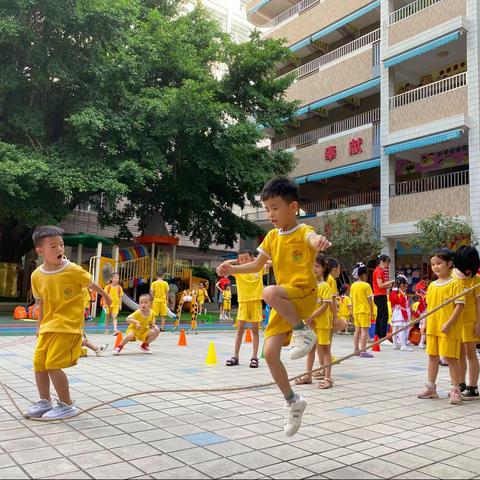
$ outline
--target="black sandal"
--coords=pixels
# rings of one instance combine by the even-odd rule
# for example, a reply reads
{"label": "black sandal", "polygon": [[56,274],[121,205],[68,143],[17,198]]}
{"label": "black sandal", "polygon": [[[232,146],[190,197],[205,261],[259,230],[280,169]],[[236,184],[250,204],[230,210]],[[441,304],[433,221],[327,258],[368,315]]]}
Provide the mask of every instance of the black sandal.
{"label": "black sandal", "polygon": [[259,359],[254,357],[251,359],[249,367],[252,368],[258,368],[259,366]]}
{"label": "black sandal", "polygon": [[239,359],[233,356],[231,358],[226,361],[226,366],[235,366],[239,365]]}

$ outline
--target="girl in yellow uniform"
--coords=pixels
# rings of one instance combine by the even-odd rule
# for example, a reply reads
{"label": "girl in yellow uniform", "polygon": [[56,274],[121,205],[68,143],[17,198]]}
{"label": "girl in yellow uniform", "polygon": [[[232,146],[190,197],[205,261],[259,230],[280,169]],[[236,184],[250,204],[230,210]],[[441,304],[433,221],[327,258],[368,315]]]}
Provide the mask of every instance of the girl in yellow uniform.
{"label": "girl in yellow uniform", "polygon": [[351,299],[347,293],[347,290],[345,286],[342,286],[339,291],[338,304],[338,315],[339,321],[345,322],[346,328],[339,333],[348,333],[348,326],[353,323],[353,312]]}
{"label": "girl in yellow uniform", "polygon": [[228,285],[227,285],[223,293],[223,311],[226,319],[231,320],[231,299],[232,295],[230,286]]}
{"label": "girl in yellow uniform", "polygon": [[109,330],[108,323],[110,317],[112,318],[113,328],[114,330],[113,335],[118,335],[117,322],[117,318],[122,306],[123,289],[119,284],[119,273],[113,273],[112,276],[111,283],[105,287],[105,290],[110,297],[112,301],[111,305],[105,308],[106,312],[105,325],[105,334],[109,334]]}
{"label": "girl in yellow uniform", "polygon": [[[428,367],[428,377],[424,388],[416,397],[424,399],[438,398],[435,384],[438,373],[440,356],[445,357],[448,363],[452,386],[450,393],[450,404],[458,405],[462,403],[459,386],[460,380],[460,365],[459,361],[462,335],[462,324],[461,317],[465,302],[465,298],[461,297],[426,318],[426,325],[422,332],[426,331],[427,339],[426,351],[429,356]],[[453,264],[453,252],[445,247],[432,252],[430,256],[431,268],[438,279],[429,285],[427,293],[427,312],[432,310],[464,290],[458,281],[450,275]]]}
{"label": "girl in yellow uniform", "polygon": [[[479,374],[479,361],[476,354],[476,345],[480,343],[480,287],[468,293],[465,297],[465,307],[462,313],[462,340],[460,356],[460,362],[461,376],[460,387],[461,395],[463,400],[471,400],[479,398],[478,384]],[[478,252],[473,246],[461,246],[454,255],[454,267],[453,276],[458,280],[464,289],[468,289],[476,285],[480,285],[480,278],[476,273],[480,266],[480,260]],[[468,363],[469,381],[468,386],[466,382],[467,365]]]}
{"label": "girl in yellow uniform", "polygon": [[[329,269],[326,257],[322,254],[318,254],[316,258],[314,266],[314,271],[318,282],[317,289],[317,303],[318,307],[306,321],[307,325],[314,331],[317,337],[317,342],[316,349],[312,349],[308,354],[306,360],[306,370],[308,373],[297,380],[296,384],[307,384],[312,383],[311,372],[313,368],[315,357],[315,352],[317,352],[320,365],[327,365],[331,363],[331,335],[333,312],[332,314],[333,293],[330,286],[324,279],[328,277],[329,273]],[[333,382],[331,378],[331,366],[324,369],[324,377],[318,387],[322,389],[327,389],[333,387]]]}
{"label": "girl in yellow uniform", "polygon": [[373,292],[370,284],[366,282],[368,273],[367,268],[363,263],[358,263],[355,268],[352,275],[356,280],[352,285],[350,291],[350,295],[353,307],[353,313],[355,329],[354,338],[354,351],[359,352],[359,356],[365,358],[372,358],[374,355],[366,351],[366,347],[368,336],[368,331],[373,317],[374,319],[374,311]]}

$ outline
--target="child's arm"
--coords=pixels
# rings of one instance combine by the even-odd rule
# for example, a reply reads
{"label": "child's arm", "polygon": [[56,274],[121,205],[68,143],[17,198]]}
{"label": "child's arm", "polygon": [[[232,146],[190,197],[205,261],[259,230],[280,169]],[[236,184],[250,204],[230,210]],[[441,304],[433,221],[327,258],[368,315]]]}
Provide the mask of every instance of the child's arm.
{"label": "child's arm", "polygon": [[447,322],[442,325],[441,331],[447,335],[449,331],[452,326],[453,326],[460,316],[464,308],[464,304],[456,304],[455,308],[453,313]]}
{"label": "child's arm", "polygon": [[373,319],[374,315],[374,304],[373,297],[369,296],[368,298],[368,302],[370,309],[370,318]]}
{"label": "child's arm", "polygon": [[140,326],[141,326],[139,321],[135,319],[132,315],[130,315],[126,318],[126,322],[129,324],[131,324],[135,325],[135,328],[140,328]]}
{"label": "child's arm", "polygon": [[204,289],[205,294],[207,302],[211,302],[211,300],[206,289]]}
{"label": "child's arm", "polygon": [[480,336],[480,295],[476,297],[476,303],[477,319],[475,327],[475,336]]}
{"label": "child's arm", "polygon": [[306,319],[305,323],[310,327],[312,326],[314,319],[322,314],[327,310],[329,306],[327,302],[323,302],[319,308],[312,313],[310,317]]}
{"label": "child's arm", "polygon": [[43,318],[43,299],[35,299],[35,301],[38,307],[39,317],[38,315],[37,328],[36,336],[38,337],[40,328],[40,325]]}
{"label": "child's arm", "polygon": [[217,274],[220,276],[225,276],[237,274],[255,273],[260,272],[268,260],[267,256],[262,253],[256,257],[256,259],[251,262],[245,264],[233,266],[227,262],[223,262],[220,266],[217,267]]}
{"label": "child's arm", "polygon": [[330,241],[325,237],[322,235],[314,234],[312,234],[308,236],[308,241],[311,247],[319,251],[323,251],[331,247],[332,245]]}
{"label": "child's arm", "polygon": [[[106,292],[106,291],[97,284],[96,283],[92,283],[88,288],[93,291],[102,296],[107,306],[109,307],[112,303],[111,298]],[[121,303],[121,298],[120,301]]]}

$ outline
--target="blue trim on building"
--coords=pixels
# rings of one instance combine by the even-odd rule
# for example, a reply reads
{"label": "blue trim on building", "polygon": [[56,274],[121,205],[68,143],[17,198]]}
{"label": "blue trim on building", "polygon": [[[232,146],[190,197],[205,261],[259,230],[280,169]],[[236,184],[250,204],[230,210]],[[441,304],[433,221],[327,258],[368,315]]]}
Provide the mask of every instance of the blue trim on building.
{"label": "blue trim on building", "polygon": [[389,155],[401,152],[424,147],[460,138],[462,134],[463,130],[461,129],[457,129],[451,131],[432,135],[418,139],[413,140],[395,144],[384,148],[384,154]]}
{"label": "blue trim on building", "polygon": [[255,13],[261,8],[265,5],[269,3],[272,0],[263,0],[260,2],[254,7],[248,11],[248,15],[251,15]]}

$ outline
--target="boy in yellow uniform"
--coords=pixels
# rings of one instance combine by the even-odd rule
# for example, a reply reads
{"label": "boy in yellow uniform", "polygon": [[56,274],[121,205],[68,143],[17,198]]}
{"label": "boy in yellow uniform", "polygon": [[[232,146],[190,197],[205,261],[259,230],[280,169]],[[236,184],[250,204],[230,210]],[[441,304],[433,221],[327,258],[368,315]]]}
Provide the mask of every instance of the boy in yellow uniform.
{"label": "boy in yellow uniform", "polygon": [[231,302],[232,294],[230,285],[226,285],[225,290],[223,292],[223,310],[225,318],[225,319],[232,320],[231,315]]}
{"label": "boy in yellow uniform", "polygon": [[160,315],[161,321],[160,331],[163,332],[165,331],[165,323],[167,314],[168,298],[169,285],[164,279],[164,272],[159,271],[156,277],[156,281],[152,282],[150,290],[150,294],[153,299],[153,311],[155,318]]}
{"label": "boy in yellow uniform", "polygon": [[[236,320],[238,327],[235,341],[234,354],[226,363],[227,366],[234,366],[239,365],[239,355],[245,329],[246,322],[252,323],[252,337],[253,355],[250,362],[250,368],[258,368],[259,362],[258,356],[259,340],[259,326],[263,319],[262,295],[264,286],[263,281],[263,276],[266,272],[266,270],[257,273],[239,274],[234,275],[236,280],[239,307]],[[255,258],[251,251],[247,249],[240,249],[235,260],[228,261],[228,263],[242,265],[253,261]]]}
{"label": "boy in yellow uniform", "polygon": [[288,379],[288,374],[281,360],[281,349],[292,341],[293,346],[290,352],[290,358],[295,359],[304,357],[316,345],[316,335],[302,322],[312,313],[317,301],[317,283],[313,270],[313,264],[318,250],[323,250],[332,246],[325,237],[316,234],[312,227],[297,223],[297,213],[299,209],[299,186],[291,179],[285,176],[276,176],[267,183],[262,192],[261,197],[273,226],[258,249],[260,254],[254,261],[241,265],[233,266],[226,262],[222,263],[217,270],[219,276],[260,272],[270,258],[278,285],[265,287],[262,297],[271,307],[269,322],[265,332],[264,354],[272,376],[283,394],[286,401],[284,431],[287,436],[292,436],[298,431],[306,404],[305,400],[294,393]]}
{"label": "boy in yellow uniform", "polygon": [[[63,230],[54,226],[37,227],[33,234],[33,242],[37,253],[43,256],[45,262],[34,271],[31,277],[32,291],[40,308],[38,335],[33,361],[35,379],[39,394],[40,400],[29,408],[23,415],[27,418],[63,419],[76,415],[77,410],[70,396],[68,378],[62,369],[76,365],[81,353],[84,318],[84,308],[83,289],[88,288],[104,296],[106,304],[110,305],[110,297],[99,286],[92,282],[92,276],[79,266],[64,258]],[[50,381],[54,385],[58,398],[57,405],[53,407],[50,392]]]}
{"label": "boy in yellow uniform", "polygon": [[345,286],[342,286],[339,291],[338,304],[338,318],[343,321],[347,323],[347,328],[339,333],[348,333],[348,327],[353,321],[353,312],[352,303],[350,298],[347,293]]}
{"label": "boy in yellow uniform", "polygon": [[203,306],[206,300],[207,302],[211,302],[210,298],[203,282],[200,282],[200,283],[199,287],[197,291],[197,295],[198,313],[201,314],[203,313]]}
{"label": "boy in yellow uniform", "polygon": [[114,272],[112,275],[111,283],[105,287],[105,290],[110,297],[112,302],[111,305],[106,307],[105,330],[105,334],[109,334],[109,329],[108,325],[110,316],[112,319],[114,333],[113,331],[114,336],[118,335],[118,329],[117,318],[122,306],[122,298],[124,293],[122,288],[119,284],[119,280],[120,278],[118,273]]}
{"label": "boy in yellow uniform", "polygon": [[115,348],[113,354],[118,356],[128,342],[142,341],[140,348],[144,353],[151,354],[149,346],[159,335],[159,328],[154,324],[155,315],[152,309],[152,298],[150,294],[141,294],[139,300],[139,308],[135,312],[128,316],[126,320],[129,325],[126,331],[126,333],[120,344]]}
{"label": "boy in yellow uniform", "polygon": [[353,307],[354,324],[355,328],[354,339],[354,352],[360,352],[359,356],[365,358],[372,358],[373,354],[365,350],[368,337],[368,331],[370,327],[372,318],[374,318],[374,310],[373,291],[370,285],[367,281],[368,272],[367,267],[362,263],[358,263],[352,275],[356,281],[351,285],[350,294]]}

